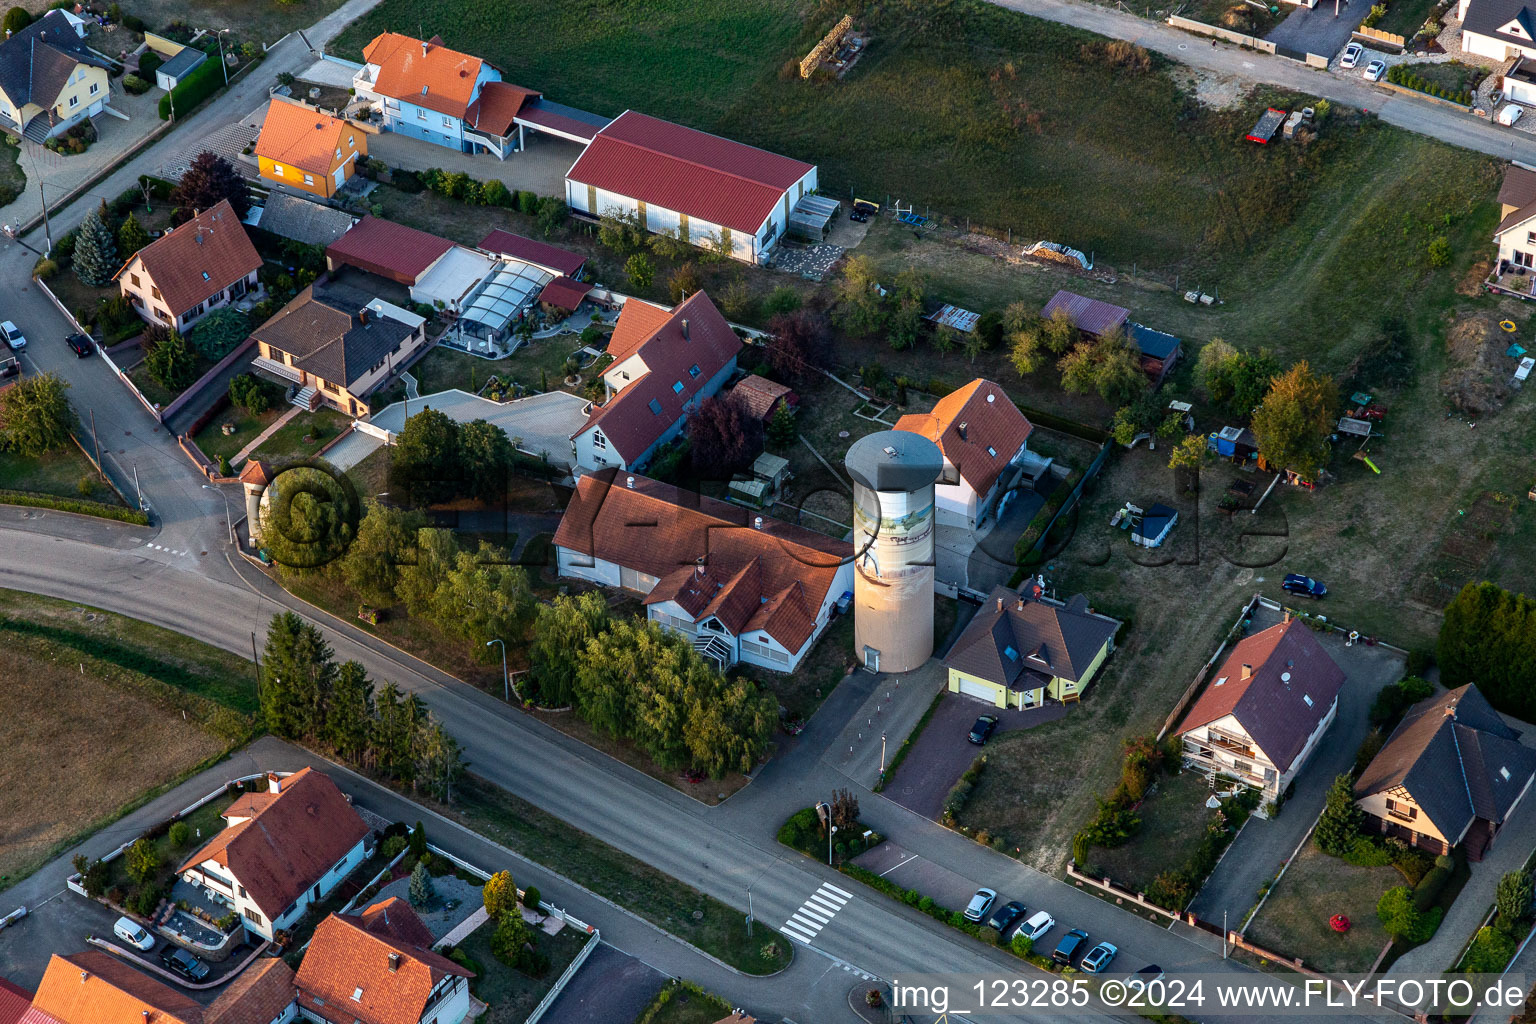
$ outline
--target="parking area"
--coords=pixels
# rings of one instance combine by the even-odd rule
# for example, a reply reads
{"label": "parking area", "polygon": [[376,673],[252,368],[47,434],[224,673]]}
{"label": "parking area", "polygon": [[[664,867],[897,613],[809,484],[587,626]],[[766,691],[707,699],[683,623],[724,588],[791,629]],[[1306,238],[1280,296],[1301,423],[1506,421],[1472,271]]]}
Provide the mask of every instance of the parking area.
{"label": "parking area", "polygon": [[[1330,784],[1340,774],[1351,771],[1356,753],[1369,730],[1368,711],[1381,687],[1403,678],[1405,656],[1392,648],[1357,643],[1350,647],[1344,634],[1332,632],[1315,636],[1346,674],[1335,722],[1295,781],[1294,790],[1277,817],[1267,820],[1251,818],[1188,908],[1205,921],[1219,921],[1224,911],[1235,928],[1256,900],[1258,888],[1277,873],[1283,861],[1292,854],[1322,810]],[[1253,632],[1279,621],[1279,615],[1260,607],[1253,619]]]}
{"label": "parking area", "polygon": [[1337,17],[1334,4],[1321,0],[1314,8],[1297,6],[1282,23],[1274,28],[1265,38],[1286,49],[1331,57],[1350,40],[1351,35],[1370,11],[1370,0],[1339,0]]}
{"label": "parking area", "polygon": [[948,908],[963,908],[979,886],[972,880],[907,850],[893,842],[887,841],[854,859],[855,863],[902,887],[915,890]]}
{"label": "parking area", "polygon": [[915,737],[905,759],[883,791],[884,795],[910,810],[931,819],[937,819],[949,790],[975,758],[986,750],[968,742],[968,733],[979,716],[990,713],[1001,719],[989,743],[996,743],[1004,733],[1025,729],[1063,717],[1068,710],[1059,704],[1033,709],[999,709],[975,698],[947,692],[921,734]]}
{"label": "parking area", "polygon": [[592,953],[583,967],[571,980],[541,1019],[546,1024],[605,1024],[636,1019],[661,989],[667,976],[644,962],[602,942]]}

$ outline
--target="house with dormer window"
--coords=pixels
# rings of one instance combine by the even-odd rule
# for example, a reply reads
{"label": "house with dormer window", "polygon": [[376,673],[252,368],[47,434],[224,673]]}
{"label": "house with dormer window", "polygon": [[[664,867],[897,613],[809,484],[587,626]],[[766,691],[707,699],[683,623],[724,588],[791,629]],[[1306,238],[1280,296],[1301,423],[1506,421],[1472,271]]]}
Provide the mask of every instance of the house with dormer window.
{"label": "house with dormer window", "polygon": [[1453,846],[1464,845],[1469,860],[1478,861],[1513,815],[1536,777],[1536,751],[1520,743],[1518,733],[1496,712],[1473,684],[1427,699],[1412,707],[1355,783],[1356,805],[1364,812],[1367,824],[1380,832],[1436,854],[1448,853]]}
{"label": "house with dormer window", "polygon": [[1536,58],[1536,7],[1521,0],[1459,0],[1457,11],[1461,24],[1461,43],[1463,51],[1502,62],[1518,56]]}
{"label": "house with dormer window", "polygon": [[110,93],[109,61],[85,44],[83,21],[63,11],[51,10],[0,43],[0,129],[39,144],[84,120],[100,114],[106,109]]}
{"label": "house with dormer window", "polygon": [[742,342],[705,292],[697,292],[672,310],[634,298],[626,300],[606,349],[613,361],[602,373],[607,399],[590,407],[586,424],[570,436],[578,471],[593,472],[609,468],[641,470],[661,446],[681,433],[688,415],[706,399],[718,393],[735,371]]}
{"label": "house with dormer window", "polygon": [[905,414],[896,422],[896,429],[920,434],[937,444],[944,456],[944,467],[935,489],[937,523],[973,531],[999,510],[1000,500],[1018,479],[1032,425],[998,384],[979,378],[940,400],[931,412]]}
{"label": "house with dormer window", "polygon": [[183,331],[214,310],[240,300],[258,289],[261,258],[227,198],[195,216],[130,256],[114,277],[122,293],[143,320]]}
{"label": "house with dormer window", "polygon": [[1265,800],[1274,801],[1299,773],[1334,720],[1345,675],[1301,619],[1288,619],[1239,641],[1214,673],[1176,730],[1182,742],[1184,766],[1205,775],[1233,779],[1260,792]]}

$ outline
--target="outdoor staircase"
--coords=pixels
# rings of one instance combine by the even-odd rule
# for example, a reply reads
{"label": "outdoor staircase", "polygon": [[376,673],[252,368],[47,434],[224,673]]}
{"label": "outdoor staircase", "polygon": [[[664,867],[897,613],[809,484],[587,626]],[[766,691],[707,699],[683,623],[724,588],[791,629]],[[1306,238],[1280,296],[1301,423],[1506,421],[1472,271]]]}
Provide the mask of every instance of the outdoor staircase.
{"label": "outdoor staircase", "polygon": [[22,134],[25,139],[39,145],[45,144],[49,136],[49,132],[53,125],[46,114],[39,114],[31,119],[25,127]]}
{"label": "outdoor staircase", "polygon": [[292,399],[291,404],[307,411],[313,411],[319,403],[320,396],[314,387],[304,387],[297,392]]}
{"label": "outdoor staircase", "polygon": [[698,653],[716,662],[722,670],[729,664],[732,659],[731,645],[719,636],[714,634],[703,634],[693,639],[693,647]]}

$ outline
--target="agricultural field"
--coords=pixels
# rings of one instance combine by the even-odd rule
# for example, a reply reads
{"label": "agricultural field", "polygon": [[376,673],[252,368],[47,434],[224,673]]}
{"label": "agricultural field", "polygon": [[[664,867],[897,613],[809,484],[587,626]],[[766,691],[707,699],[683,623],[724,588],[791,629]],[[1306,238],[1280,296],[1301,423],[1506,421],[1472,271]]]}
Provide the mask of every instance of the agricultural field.
{"label": "agricultural field", "polygon": [[[0,590],[0,678],[7,680],[6,714],[0,724],[0,888],[19,880],[63,848],[219,757],[249,737],[256,698],[249,663],[158,627],[56,600]],[[36,779],[52,779],[49,800],[36,800]]]}
{"label": "agricultural field", "polygon": [[[161,30],[178,21],[196,28],[230,29],[237,39],[272,44],[289,32],[312,25],[341,5],[342,0],[131,0],[120,5],[125,15],[138,16],[152,30]],[[54,5],[53,0],[17,0],[21,5],[36,15]]]}

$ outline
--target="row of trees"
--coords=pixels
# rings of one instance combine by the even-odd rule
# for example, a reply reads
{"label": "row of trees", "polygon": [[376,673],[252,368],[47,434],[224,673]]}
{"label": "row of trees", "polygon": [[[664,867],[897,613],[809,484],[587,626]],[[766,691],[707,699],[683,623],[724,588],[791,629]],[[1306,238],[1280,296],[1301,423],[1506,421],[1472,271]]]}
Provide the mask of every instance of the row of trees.
{"label": "row of trees", "polygon": [[[422,188],[469,205],[498,207],[511,209],[536,218],[541,232],[546,238],[568,221],[569,208],[562,199],[555,197],[540,197],[532,191],[511,191],[498,179],[477,180],[465,172],[429,168],[418,172],[395,170],[392,175],[393,182],[404,191],[418,191]],[[375,177],[385,169],[381,161],[369,160],[365,176]]]}
{"label": "row of trees", "polygon": [[261,707],[267,727],[277,736],[322,745],[352,764],[379,773],[446,802],[452,799],[453,787],[466,767],[458,744],[415,694],[405,695],[391,682],[377,693],[363,666],[354,660],[338,665],[318,628],[290,611],[276,615],[269,625],[261,669]]}
{"label": "row of trees", "polygon": [[1452,688],[1475,682],[1481,692],[1495,708],[1527,722],[1536,717],[1536,601],[1526,595],[1506,591],[1489,582],[1468,583],[1446,608],[1439,635],[1436,656],[1443,684]]}
{"label": "row of trees", "polygon": [[462,424],[438,410],[427,409],[408,418],[398,436],[390,463],[390,492],[398,500],[421,507],[465,496],[490,501],[504,495],[515,458],[515,445],[502,428],[481,419]]}
{"label": "row of trees", "polygon": [[664,632],[654,622],[612,619],[603,595],[590,591],[578,597],[562,596],[538,609],[529,646],[533,698],[548,706],[572,706],[585,721],[609,736],[630,740],[663,768],[696,770],[717,778],[729,771],[748,772],[763,754],[778,722],[776,699],[743,678],[725,678],[682,637]]}

